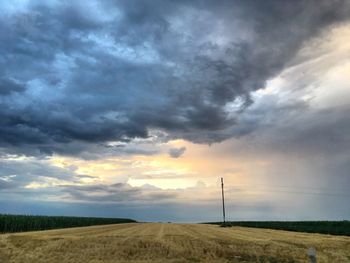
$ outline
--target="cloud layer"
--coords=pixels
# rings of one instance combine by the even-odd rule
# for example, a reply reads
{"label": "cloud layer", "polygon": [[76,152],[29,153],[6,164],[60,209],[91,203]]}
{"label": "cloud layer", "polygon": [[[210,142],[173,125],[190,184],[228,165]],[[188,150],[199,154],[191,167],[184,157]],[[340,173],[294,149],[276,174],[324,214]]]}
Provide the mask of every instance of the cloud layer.
{"label": "cloud layer", "polygon": [[[235,114],[229,114],[224,106],[238,99],[242,101],[236,112],[238,116],[252,101],[251,92],[264,87],[266,80],[278,74],[292,59],[303,43],[327,28],[348,18],[349,2],[339,1],[299,1],[291,3],[276,1],[219,1],[214,4],[209,1],[156,1],[139,3],[135,1],[92,1],[87,4],[83,1],[67,2],[27,1],[17,7],[7,2],[1,12],[1,78],[0,145],[27,154],[64,152],[64,148],[77,153],[82,149],[62,145],[82,143],[87,145],[110,141],[127,141],[134,138],[147,138],[151,129],[164,131],[172,138],[182,138],[199,143],[211,143],[248,133],[251,129],[240,129]],[[229,128],[231,132],[222,132]]]}
{"label": "cloud layer", "polygon": [[[344,186],[350,186],[348,174],[350,161],[350,95],[349,90],[350,58],[350,2],[345,0],[303,0],[289,1],[267,0],[174,1],[166,0],[140,1],[129,0],[55,1],[32,0],[1,2],[0,7],[0,194],[1,200],[10,200],[19,210],[26,201],[30,211],[43,211],[50,214],[50,209],[42,200],[54,202],[57,209],[73,212],[80,207],[84,216],[92,209],[95,215],[107,215],[98,205],[124,212],[124,217],[135,214],[127,205],[144,212],[141,219],[158,218],[185,220],[184,211],[200,211],[210,221],[220,198],[215,180],[223,175],[228,184],[228,200],[235,200],[231,207],[242,212],[237,218],[276,218],[289,209],[297,209],[294,220],[300,216],[306,219],[312,212],[317,218],[349,217]],[[239,180],[254,184],[265,183],[295,186],[290,196],[285,190],[278,198],[268,191],[263,195],[236,185]],[[201,221],[200,213],[186,218]],[[3,211],[16,211],[9,204]],[[308,194],[314,184],[317,192]],[[325,209],[332,203],[332,210]]]}

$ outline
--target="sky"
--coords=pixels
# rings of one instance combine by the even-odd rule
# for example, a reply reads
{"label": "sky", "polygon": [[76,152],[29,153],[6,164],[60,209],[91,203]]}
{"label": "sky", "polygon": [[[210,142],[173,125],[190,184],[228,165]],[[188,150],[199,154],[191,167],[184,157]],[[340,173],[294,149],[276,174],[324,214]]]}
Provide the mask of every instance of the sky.
{"label": "sky", "polygon": [[125,217],[143,221],[203,222],[222,220],[220,178],[224,177],[227,220],[350,220],[350,31],[350,2],[346,0],[217,0],[178,0],[88,0],[63,1],[53,0],[2,0],[0,8],[0,213],[116,217]]}

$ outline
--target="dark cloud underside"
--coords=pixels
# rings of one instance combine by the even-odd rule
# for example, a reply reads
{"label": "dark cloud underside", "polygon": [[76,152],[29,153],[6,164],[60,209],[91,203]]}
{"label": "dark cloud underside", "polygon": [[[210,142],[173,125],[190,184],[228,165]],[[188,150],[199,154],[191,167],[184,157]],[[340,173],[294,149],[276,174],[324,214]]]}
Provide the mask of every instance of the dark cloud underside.
{"label": "dark cloud underside", "polygon": [[183,155],[186,150],[186,147],[181,147],[179,148],[170,148],[169,151],[169,155],[173,158],[177,158]]}
{"label": "dark cloud underside", "polygon": [[[332,1],[126,1],[81,1],[52,3],[45,1],[33,1],[17,12],[2,11],[0,27],[0,146],[8,150],[27,154],[78,152],[92,144],[109,141],[127,141],[133,138],[146,138],[150,129],[164,130],[173,138],[182,138],[201,143],[211,143],[250,132],[251,128],[241,129],[236,118],[228,115],[225,109],[226,104],[240,98],[243,102],[237,114],[241,113],[253,102],[249,93],[264,87],[265,81],[280,72],[292,59],[303,43],[330,26],[347,19],[350,12],[349,1]],[[72,143],[88,145],[69,148],[61,146]],[[230,132],[221,132],[230,127]]]}

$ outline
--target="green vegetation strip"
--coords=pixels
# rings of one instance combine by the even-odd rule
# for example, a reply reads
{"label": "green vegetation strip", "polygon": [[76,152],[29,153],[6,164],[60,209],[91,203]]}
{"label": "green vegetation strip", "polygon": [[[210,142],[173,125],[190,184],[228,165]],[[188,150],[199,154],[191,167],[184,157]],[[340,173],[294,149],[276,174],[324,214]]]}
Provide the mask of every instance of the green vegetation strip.
{"label": "green vegetation strip", "polygon": [[0,233],[20,232],[44,230],[64,228],[77,227],[89,226],[96,225],[102,225],[124,223],[131,223],[136,221],[130,219],[118,218],[107,218],[85,217],[77,217],[55,216],[43,216],[21,215],[16,215],[0,214]]}
{"label": "green vegetation strip", "polygon": [[207,224],[216,224],[225,227],[239,226],[246,227],[264,228],[282,230],[301,232],[316,233],[337,235],[341,235],[350,236],[350,221],[345,220],[343,221],[235,221],[227,222],[224,224],[221,222],[212,222]]}

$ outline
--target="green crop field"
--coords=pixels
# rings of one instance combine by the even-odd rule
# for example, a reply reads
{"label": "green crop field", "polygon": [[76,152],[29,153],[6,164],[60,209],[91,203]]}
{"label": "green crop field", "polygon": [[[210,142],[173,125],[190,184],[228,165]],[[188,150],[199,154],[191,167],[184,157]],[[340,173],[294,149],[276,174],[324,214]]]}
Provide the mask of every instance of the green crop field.
{"label": "green crop field", "polygon": [[122,223],[128,223],[135,222],[134,220],[121,218],[106,218],[84,217],[77,217],[55,216],[43,216],[21,215],[16,215],[0,214],[0,233],[20,232],[33,231],[54,229],[86,226],[99,225],[115,224]]}
{"label": "green crop field", "polygon": [[264,228],[282,230],[301,232],[316,233],[337,235],[341,235],[350,236],[350,221],[343,220],[345,221],[231,221],[224,224],[221,222],[213,222],[208,224],[213,224],[220,225],[224,227],[238,226],[247,227]]}

